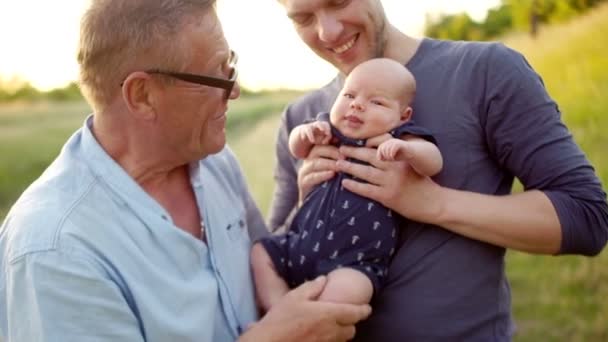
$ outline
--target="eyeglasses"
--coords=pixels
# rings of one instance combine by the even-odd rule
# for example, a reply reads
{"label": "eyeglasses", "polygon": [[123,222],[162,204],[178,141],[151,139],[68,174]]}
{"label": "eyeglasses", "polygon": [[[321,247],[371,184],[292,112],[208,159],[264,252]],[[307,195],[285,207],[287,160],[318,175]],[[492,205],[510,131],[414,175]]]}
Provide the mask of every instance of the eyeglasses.
{"label": "eyeglasses", "polygon": [[231,50],[228,62],[228,66],[230,69],[230,73],[228,79],[213,77],[214,76],[200,75],[187,73],[173,72],[155,69],[145,71],[146,73],[153,74],[158,74],[167,76],[184,81],[216,88],[220,88],[225,90],[225,98],[228,99],[236,82],[238,74],[237,66],[238,56],[233,50]]}

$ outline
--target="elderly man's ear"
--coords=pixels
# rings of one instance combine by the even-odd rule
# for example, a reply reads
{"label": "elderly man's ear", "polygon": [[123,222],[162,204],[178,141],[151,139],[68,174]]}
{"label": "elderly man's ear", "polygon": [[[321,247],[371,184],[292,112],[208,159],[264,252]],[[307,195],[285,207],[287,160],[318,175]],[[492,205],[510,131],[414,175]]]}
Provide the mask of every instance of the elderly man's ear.
{"label": "elderly man's ear", "polygon": [[157,87],[154,86],[153,81],[150,75],[144,72],[133,72],[124,80],[122,87],[122,95],[124,102],[131,114],[145,120],[153,120],[156,116],[156,104],[158,100],[157,96],[159,93]]}

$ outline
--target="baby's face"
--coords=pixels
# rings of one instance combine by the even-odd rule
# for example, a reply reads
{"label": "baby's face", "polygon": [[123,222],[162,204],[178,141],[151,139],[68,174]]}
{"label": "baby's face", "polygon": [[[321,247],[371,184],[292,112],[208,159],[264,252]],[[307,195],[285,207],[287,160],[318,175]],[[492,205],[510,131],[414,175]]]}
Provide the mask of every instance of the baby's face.
{"label": "baby's face", "polygon": [[358,72],[356,68],[346,80],[343,88],[339,94],[330,112],[330,121],[341,133],[348,137],[358,139],[366,139],[386,133],[406,121],[402,116],[403,110],[408,107],[401,102],[402,94],[397,93],[403,88],[393,83],[390,78],[385,78],[380,75],[373,75],[366,71]]}

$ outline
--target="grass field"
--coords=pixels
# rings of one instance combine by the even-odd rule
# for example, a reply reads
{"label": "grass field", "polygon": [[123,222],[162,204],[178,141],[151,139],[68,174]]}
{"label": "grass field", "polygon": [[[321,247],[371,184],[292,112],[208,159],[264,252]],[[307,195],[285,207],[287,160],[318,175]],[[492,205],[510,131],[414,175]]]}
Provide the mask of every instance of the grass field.
{"label": "grass field", "polygon": [[[608,37],[608,6],[603,6],[586,17],[563,26],[543,29],[536,40],[523,36],[506,37],[505,43],[523,53],[543,78],[550,93],[559,103],[565,121],[597,170],[604,185],[608,185],[608,134],[602,133],[608,130]],[[513,291],[513,308],[518,327],[517,341],[608,341],[608,251],[595,258],[535,256],[509,251],[507,269]],[[85,103],[41,104],[32,105],[15,105],[0,107],[0,218],[4,217],[10,205],[29,183],[34,180],[58,152],[62,144],[73,131],[81,125],[89,110]],[[231,104],[228,126],[228,139],[242,165],[255,198],[263,212],[267,212],[273,188],[274,143],[279,120],[278,114],[287,101],[295,97],[297,93],[282,92],[242,98]]]}

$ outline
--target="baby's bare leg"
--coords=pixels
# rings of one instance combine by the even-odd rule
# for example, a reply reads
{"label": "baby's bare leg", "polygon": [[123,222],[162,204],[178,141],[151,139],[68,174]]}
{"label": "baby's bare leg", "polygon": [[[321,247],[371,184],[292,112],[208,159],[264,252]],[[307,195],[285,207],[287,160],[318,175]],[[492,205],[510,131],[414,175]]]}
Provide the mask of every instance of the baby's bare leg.
{"label": "baby's bare leg", "polygon": [[343,268],[339,268],[329,273],[326,285],[318,300],[342,303],[359,304],[365,304],[369,303],[373,294],[373,286],[371,281],[364,273],[352,268],[345,267]]}
{"label": "baby's bare leg", "polygon": [[251,261],[257,299],[258,303],[264,312],[268,311],[273,305],[289,291],[289,288],[285,280],[279,276],[275,269],[274,263],[260,242],[253,245],[251,253]]}

